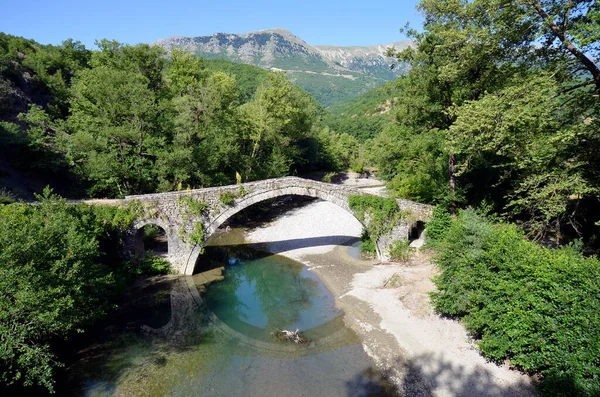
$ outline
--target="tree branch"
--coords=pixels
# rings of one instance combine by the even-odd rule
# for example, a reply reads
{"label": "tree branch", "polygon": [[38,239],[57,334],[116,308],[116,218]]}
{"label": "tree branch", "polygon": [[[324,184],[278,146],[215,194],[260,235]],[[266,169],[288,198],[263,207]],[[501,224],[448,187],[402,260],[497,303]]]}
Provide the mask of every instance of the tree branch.
{"label": "tree branch", "polygon": [[570,16],[571,11],[573,6],[573,0],[569,0],[565,14],[564,19],[563,17],[562,30],[563,34],[566,34],[568,23]]}
{"label": "tree branch", "polygon": [[600,94],[600,70],[596,64],[584,54],[567,38],[565,33],[549,16],[541,6],[540,2],[536,0],[530,2],[538,14],[548,26],[552,32],[561,42],[565,47],[579,62],[583,64],[592,75],[594,83],[596,86],[597,93]]}

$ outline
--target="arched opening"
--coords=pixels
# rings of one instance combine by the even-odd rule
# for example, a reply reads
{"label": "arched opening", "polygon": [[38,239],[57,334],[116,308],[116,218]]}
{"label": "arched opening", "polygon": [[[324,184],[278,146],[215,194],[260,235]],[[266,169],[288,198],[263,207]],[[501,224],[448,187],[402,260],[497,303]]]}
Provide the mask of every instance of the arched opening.
{"label": "arched opening", "polygon": [[[314,250],[321,251],[336,246],[351,247],[359,242],[363,227],[353,214],[339,204],[309,196],[297,194],[285,194],[280,196],[261,201],[248,206],[229,217],[213,231],[205,247],[215,246],[250,249],[268,252],[272,254],[283,254],[294,251],[307,253]],[[205,249],[204,254],[194,257],[195,273],[206,271],[211,267],[211,254],[210,250]],[[275,235],[261,235],[264,229],[260,226],[274,223],[283,223],[277,230]],[[314,211],[294,217],[298,211],[303,212],[304,208],[318,206],[317,217]],[[246,236],[244,232],[251,229],[255,230],[251,236]],[[224,258],[218,258],[222,262]]]}
{"label": "arched opening", "polygon": [[[260,348],[268,348],[271,354],[282,345],[273,339],[273,330],[289,330],[300,329],[310,341],[327,340],[329,344],[332,339],[345,335],[341,313],[335,305],[333,295],[309,268],[300,262],[300,257],[313,256],[310,260],[313,265],[321,267],[320,263],[325,262],[331,267],[330,256],[337,256],[360,239],[362,225],[350,212],[334,203],[301,195],[282,195],[255,203],[232,215],[215,230],[204,246],[204,253],[197,258],[193,278],[196,289],[202,296],[205,307],[215,315],[215,324],[219,323],[225,332],[234,333],[242,340],[252,346],[258,343]],[[317,341],[312,345],[318,352]]]}
{"label": "arched opening", "polygon": [[411,242],[415,240],[416,240],[420,239],[425,228],[425,223],[422,221],[418,221],[414,223],[409,231],[409,235],[408,237]]}
{"label": "arched opening", "polygon": [[156,256],[165,257],[168,255],[168,236],[165,229],[158,225],[150,223],[138,229],[136,239],[137,250],[138,254],[145,255],[146,253],[150,253]]}

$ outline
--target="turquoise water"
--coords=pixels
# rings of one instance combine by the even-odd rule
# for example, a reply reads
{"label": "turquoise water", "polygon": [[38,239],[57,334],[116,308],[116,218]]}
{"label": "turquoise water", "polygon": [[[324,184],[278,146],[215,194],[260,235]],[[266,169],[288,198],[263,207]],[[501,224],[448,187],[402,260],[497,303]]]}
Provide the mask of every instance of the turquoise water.
{"label": "turquoise water", "polygon": [[301,264],[281,256],[273,255],[262,257],[256,259],[242,260],[231,256],[224,272],[225,279],[210,286],[203,297],[207,306],[219,319],[232,328],[241,332],[257,328],[263,331],[254,330],[253,336],[268,340],[271,332],[278,330],[307,330],[326,324],[342,314],[336,307],[332,294],[316,276]]}
{"label": "turquoise water", "polygon": [[[78,359],[69,369],[70,379],[64,395],[107,396],[345,396],[363,395],[361,378],[373,365],[353,332],[344,326],[342,311],[336,308],[333,295],[319,279],[303,265],[287,258],[255,251],[242,247],[207,247],[198,276],[174,279],[154,287],[146,294],[135,295],[136,301],[127,307],[115,323],[107,325],[99,338],[80,352]],[[302,345],[278,341],[270,333],[283,329],[301,331],[310,341]],[[207,280],[220,280],[218,267],[222,267],[222,280],[206,284]]]}

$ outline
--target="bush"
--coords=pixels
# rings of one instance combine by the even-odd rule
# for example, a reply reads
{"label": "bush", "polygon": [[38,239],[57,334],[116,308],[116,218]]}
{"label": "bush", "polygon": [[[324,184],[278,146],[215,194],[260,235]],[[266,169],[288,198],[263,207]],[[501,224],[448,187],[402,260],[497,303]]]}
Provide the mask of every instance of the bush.
{"label": "bush", "polygon": [[361,237],[361,242],[359,248],[360,252],[374,258],[376,257],[376,244],[374,240],[370,237],[369,233],[365,230],[363,230]]}
{"label": "bush", "polygon": [[129,276],[156,275],[171,274],[172,270],[170,263],[165,259],[150,252],[147,252],[144,256],[142,262],[128,262],[123,266]]}
{"label": "bush", "polygon": [[0,205],[12,204],[16,201],[16,197],[14,194],[7,190],[3,188],[4,189],[0,189]]}
{"label": "bush", "polygon": [[400,241],[398,240],[393,242],[390,246],[390,256],[393,261],[402,262],[407,262],[410,258],[413,250],[410,246],[410,242],[406,241]]}
{"label": "bush", "polygon": [[[118,256],[119,242],[135,217],[135,211],[108,206],[71,205],[53,194],[50,189],[46,189],[40,199],[39,205],[10,204],[0,206],[0,386],[42,386],[52,391],[54,369],[60,364],[53,350],[52,340],[68,339],[73,332],[82,332],[85,327],[104,315],[109,308],[109,298],[119,292],[121,277],[115,277],[117,272],[123,272]],[[154,269],[160,268],[155,262],[149,266]]]}
{"label": "bush", "polygon": [[537,372],[543,375],[541,389],[553,395],[597,395],[600,391],[600,316],[600,262],[595,258],[585,258],[573,248],[548,249],[526,240],[516,226],[504,224],[494,225],[473,210],[465,210],[452,222],[439,246],[438,264],[443,272],[434,280],[439,290],[432,294],[434,306],[439,313],[462,318],[466,326],[478,340],[482,353],[499,363],[508,358],[514,366],[529,372]]}
{"label": "bush", "polygon": [[438,205],[439,206],[434,207],[433,213],[433,217],[427,224],[427,235],[429,242],[435,244],[436,242],[444,240],[452,222],[452,218],[450,214],[446,208]]}
{"label": "bush", "polygon": [[228,206],[233,204],[236,197],[234,193],[229,191],[225,191],[225,192],[220,193],[219,198],[220,202],[224,205]]}
{"label": "bush", "polygon": [[330,173],[325,174],[322,179],[322,182],[329,183],[333,182],[332,181],[332,178],[336,176],[338,174],[335,172],[328,172]]}

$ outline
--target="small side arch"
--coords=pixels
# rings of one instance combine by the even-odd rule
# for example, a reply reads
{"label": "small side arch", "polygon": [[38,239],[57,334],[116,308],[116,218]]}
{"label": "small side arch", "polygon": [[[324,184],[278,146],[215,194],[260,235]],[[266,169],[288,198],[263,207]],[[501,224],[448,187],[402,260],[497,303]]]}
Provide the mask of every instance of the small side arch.
{"label": "small side arch", "polygon": [[167,239],[167,256],[171,253],[172,247],[171,228],[169,224],[160,219],[145,219],[136,221],[133,226],[134,246],[134,251],[136,256],[143,256],[146,250],[144,239],[145,235],[145,226],[158,226],[164,233]]}

